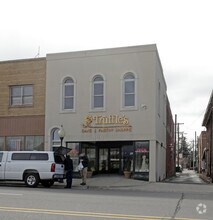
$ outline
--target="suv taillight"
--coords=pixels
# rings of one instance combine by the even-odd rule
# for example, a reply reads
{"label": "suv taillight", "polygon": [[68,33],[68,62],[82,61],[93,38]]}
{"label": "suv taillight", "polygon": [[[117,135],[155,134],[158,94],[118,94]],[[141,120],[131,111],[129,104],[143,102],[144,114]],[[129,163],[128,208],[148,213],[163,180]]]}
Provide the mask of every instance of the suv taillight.
{"label": "suv taillight", "polygon": [[55,172],[55,163],[52,163],[51,166],[51,172]]}

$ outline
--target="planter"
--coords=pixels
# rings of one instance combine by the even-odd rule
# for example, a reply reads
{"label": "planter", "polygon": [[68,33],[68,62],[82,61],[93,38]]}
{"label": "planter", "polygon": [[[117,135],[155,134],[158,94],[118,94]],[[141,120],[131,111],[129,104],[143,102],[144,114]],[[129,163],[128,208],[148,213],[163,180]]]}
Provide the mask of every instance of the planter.
{"label": "planter", "polygon": [[87,178],[91,178],[93,174],[93,171],[87,171]]}
{"label": "planter", "polygon": [[131,176],[131,172],[129,171],[124,171],[124,174],[125,178],[130,178]]}

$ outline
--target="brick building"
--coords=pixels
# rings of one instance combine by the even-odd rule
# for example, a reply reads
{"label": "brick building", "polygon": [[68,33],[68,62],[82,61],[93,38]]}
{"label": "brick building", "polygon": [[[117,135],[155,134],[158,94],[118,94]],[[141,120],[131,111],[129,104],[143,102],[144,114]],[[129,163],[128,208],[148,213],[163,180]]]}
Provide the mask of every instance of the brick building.
{"label": "brick building", "polygon": [[0,96],[0,150],[33,150],[37,149],[44,150],[44,125],[45,103],[45,92],[46,58],[39,58],[37,59],[16,60],[0,62],[0,87],[1,91]]}
{"label": "brick building", "polygon": [[212,163],[213,155],[213,90],[212,92],[206,110],[203,121],[202,125],[206,127],[206,146],[205,155],[204,155],[207,163],[206,166],[206,175],[212,179],[213,181],[213,161]]}
{"label": "brick building", "polygon": [[167,99],[167,123],[166,121],[167,126],[166,130],[167,132],[166,137],[167,141],[166,146],[166,177],[170,177],[175,175],[175,152],[176,150],[174,140],[174,123],[172,113],[170,106],[170,104],[168,98]]}
{"label": "brick building", "polygon": [[209,173],[210,163],[209,159],[210,159],[208,154],[209,150],[207,147],[207,135],[206,131],[202,131],[198,139],[198,171],[199,173],[203,173],[203,175],[207,175]]}

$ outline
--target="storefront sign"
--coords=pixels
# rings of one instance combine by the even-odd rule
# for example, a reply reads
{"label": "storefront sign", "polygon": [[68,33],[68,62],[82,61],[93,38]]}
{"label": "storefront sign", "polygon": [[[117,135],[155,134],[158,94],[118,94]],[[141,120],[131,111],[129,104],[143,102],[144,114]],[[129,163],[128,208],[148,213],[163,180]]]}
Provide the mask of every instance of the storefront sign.
{"label": "storefront sign", "polygon": [[140,153],[148,153],[150,151],[148,149],[144,148],[136,148],[135,152]]}
{"label": "storefront sign", "polygon": [[111,115],[107,116],[97,115],[94,116],[89,115],[85,116],[83,125],[82,126],[82,133],[86,133],[109,132],[130,132],[132,131],[132,127],[133,126],[129,125],[129,120],[125,115],[119,116],[121,115]]}

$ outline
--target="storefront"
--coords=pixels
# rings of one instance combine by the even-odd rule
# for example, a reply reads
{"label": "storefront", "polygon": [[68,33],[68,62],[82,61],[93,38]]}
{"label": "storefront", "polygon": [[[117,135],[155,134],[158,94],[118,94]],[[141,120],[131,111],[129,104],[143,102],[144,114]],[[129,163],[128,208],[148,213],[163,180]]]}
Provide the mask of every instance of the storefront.
{"label": "storefront", "polygon": [[74,143],[67,142],[67,147],[71,149],[70,154],[73,160],[74,166],[74,171],[78,172],[77,168],[79,159],[79,153],[84,153],[88,156],[89,160],[89,167],[93,172],[95,174],[122,174],[126,170],[131,171],[133,177],[141,179],[148,180],[149,172],[149,141],[139,141],[135,142],[125,141],[111,141],[109,142],[100,142],[92,143],[88,142]]}
{"label": "storefront", "polygon": [[146,45],[140,46],[76,52],[52,54],[47,55],[47,62],[45,124],[45,150],[52,150],[55,146],[60,146],[60,140],[57,136],[57,130],[63,125],[65,132],[65,136],[63,140],[63,145],[73,150],[70,152],[74,163],[74,167],[76,172],[79,159],[79,153],[86,153],[90,160],[89,169],[93,170],[94,174],[112,174],[123,175],[124,171],[129,170],[134,178],[152,181],[160,181],[166,177],[166,102],[167,104],[166,85],[157,50],[156,45]]}

